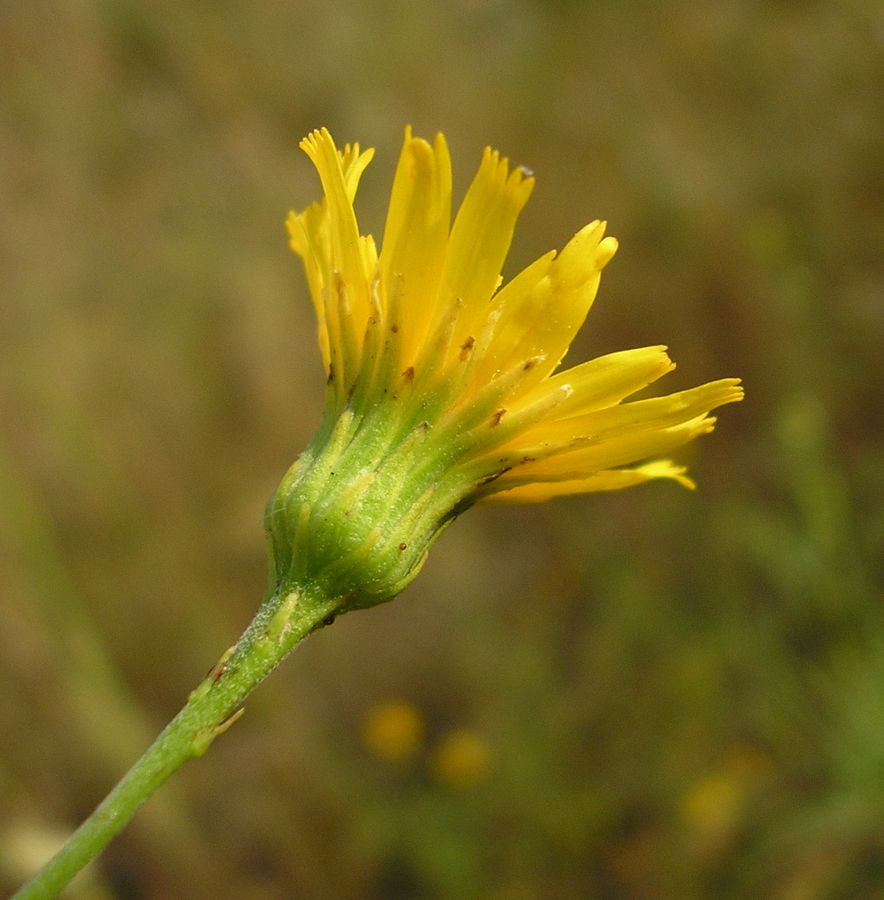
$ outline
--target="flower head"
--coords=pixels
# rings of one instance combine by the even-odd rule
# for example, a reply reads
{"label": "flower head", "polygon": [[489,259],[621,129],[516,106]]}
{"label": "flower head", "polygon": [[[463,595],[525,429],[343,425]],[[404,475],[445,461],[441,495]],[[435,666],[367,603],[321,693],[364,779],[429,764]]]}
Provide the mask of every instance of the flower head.
{"label": "flower head", "polygon": [[558,367],[594,301],[602,271],[618,247],[598,220],[580,230],[560,253],[548,252],[502,287],[500,275],[518,217],[535,184],[532,175],[489,149],[451,224],[451,166],[445,138],[438,134],[432,145],[407,131],[394,182],[380,253],[371,237],[360,233],[353,205],[359,180],[373,153],[353,144],[339,150],[326,129],[312,133],[300,143],[319,173],[325,198],[287,219],[292,248],[303,260],[318,322],[320,348],[327,375],[327,411],[314,441],[291,470],[267,506],[275,579],[309,578],[342,595],[342,609],[392,598],[416,573],[431,542],[456,515],[477,502],[533,502],[567,494],[619,489],[662,477],[693,487],[683,468],[659,456],[713,429],[712,409],[743,398],[738,379],[724,379],[662,397],[627,399],[674,368],[663,345],[616,352],[558,372]]}

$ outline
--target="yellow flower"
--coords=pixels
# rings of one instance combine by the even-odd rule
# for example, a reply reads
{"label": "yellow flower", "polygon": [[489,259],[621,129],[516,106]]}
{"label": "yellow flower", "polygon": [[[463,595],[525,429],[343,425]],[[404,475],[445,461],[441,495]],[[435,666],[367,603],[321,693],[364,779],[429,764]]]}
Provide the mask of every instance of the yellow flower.
{"label": "yellow flower", "polygon": [[424,721],[419,711],[411,704],[401,700],[392,700],[372,709],[363,722],[362,735],[363,741],[368,750],[378,758],[392,762],[402,762],[408,760],[417,752],[423,739],[424,731]]}
{"label": "yellow flower", "polygon": [[438,781],[450,787],[459,788],[467,788],[475,786],[487,776],[491,763],[492,753],[489,744],[477,734],[466,729],[457,729],[446,734],[435,749],[430,762],[431,772]]}
{"label": "yellow flower", "polygon": [[663,345],[616,352],[559,372],[557,368],[592,305],[603,269],[618,248],[599,220],[581,229],[559,254],[548,252],[501,288],[501,271],[518,217],[535,184],[530,174],[489,149],[451,225],[451,167],[446,141],[439,134],[431,145],[407,131],[395,178],[380,254],[371,236],[361,235],[353,206],[359,180],[373,153],[348,144],[340,152],[326,129],[312,133],[300,143],[319,173],[325,198],[287,219],[292,248],[303,260],[319,326],[319,343],[328,379],[326,413],[314,441],[284,480],[268,507],[267,524],[271,536],[277,581],[307,577],[347,596],[345,608],[387,600],[414,576],[430,544],[449,521],[477,501],[534,502],[566,494],[618,489],[665,477],[692,488],[683,468],[665,459],[649,460],[712,430],[710,410],[743,397],[738,379],[724,379],[663,397],[626,401],[631,396],[674,368]]}

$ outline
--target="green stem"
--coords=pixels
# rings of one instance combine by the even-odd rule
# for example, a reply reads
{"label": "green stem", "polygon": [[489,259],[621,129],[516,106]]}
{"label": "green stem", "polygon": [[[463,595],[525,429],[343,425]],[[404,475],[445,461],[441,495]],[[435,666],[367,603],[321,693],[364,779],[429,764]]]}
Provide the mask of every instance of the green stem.
{"label": "green stem", "polygon": [[203,681],[190,695],[186,704],[142,756],[70,838],[62,849],[14,896],[13,900],[43,900],[53,897],[122,830],[146,799],[189,759],[204,754],[216,736],[224,732],[240,715],[242,702],[261,681],[276,667],[295,645],[335,613],[341,601],[320,596],[315,590],[291,589],[268,597],[238,642],[225,653]]}

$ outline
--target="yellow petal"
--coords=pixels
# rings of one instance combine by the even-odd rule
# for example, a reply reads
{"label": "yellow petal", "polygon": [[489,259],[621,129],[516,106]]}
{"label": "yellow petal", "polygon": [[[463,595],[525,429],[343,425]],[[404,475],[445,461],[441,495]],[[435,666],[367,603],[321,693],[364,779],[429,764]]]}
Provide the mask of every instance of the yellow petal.
{"label": "yellow petal", "polygon": [[697,485],[685,474],[687,468],[673,464],[670,460],[656,460],[641,466],[627,469],[609,469],[578,479],[554,482],[528,484],[488,495],[480,502],[501,504],[542,502],[553,498],[575,494],[625,489],[648,481],[660,479],[672,479],[688,489],[694,489]]}
{"label": "yellow petal", "polygon": [[558,390],[566,385],[571,389],[569,395],[555,410],[555,420],[587,414],[593,411],[614,406],[625,398],[647,386],[675,368],[666,351],[666,346],[649,347],[611,353],[563,371],[543,381],[532,390],[511,404],[514,414],[523,406],[533,404],[539,394]]}
{"label": "yellow petal", "polygon": [[508,161],[500,157],[497,151],[486,149],[479,169],[457,214],[448,245],[443,276],[443,304],[460,304],[460,310],[456,329],[453,336],[456,342],[450,349],[445,365],[457,357],[458,347],[469,336],[474,336],[488,315],[488,303],[499,282],[501,270],[511,242],[516,221],[532,190],[535,181],[520,168],[510,171]]}
{"label": "yellow petal", "polygon": [[588,413],[544,422],[518,438],[520,446],[535,444],[564,449],[575,442],[603,443],[610,437],[617,438],[675,427],[703,415],[720,406],[742,399],[743,392],[738,379],[722,379],[695,388],[660,397],[629,402]]}
{"label": "yellow petal", "polygon": [[715,427],[716,418],[703,415],[671,427],[658,429],[650,428],[615,434],[597,443],[575,444],[572,450],[544,455],[550,449],[543,446],[524,448],[523,464],[518,464],[500,478],[499,489],[504,489],[508,483],[514,485],[535,481],[557,481],[578,480],[603,470],[627,465],[664,454],[698,437],[711,432]]}
{"label": "yellow petal", "polygon": [[381,266],[381,287],[386,296],[398,291],[399,321],[387,323],[388,327],[394,325],[401,331],[400,344],[403,357],[398,367],[400,371],[414,364],[429,327],[435,319],[441,273],[444,263],[451,216],[451,164],[445,139],[440,133],[432,146],[425,140],[413,138],[408,128],[396,173],[382,245]]}
{"label": "yellow petal", "polygon": [[551,263],[545,273],[529,290],[516,279],[495,297],[493,305],[501,307],[501,317],[494,340],[494,351],[477,377],[488,378],[495,368],[506,368],[521,359],[542,355],[546,362],[533,373],[534,384],[548,375],[557,367],[587,315],[597,293],[601,271],[616,251],[617,243],[612,237],[604,238],[605,222],[595,221],[581,229]]}
{"label": "yellow petal", "polygon": [[[311,231],[305,230],[318,250],[324,282],[323,287],[331,364],[335,365],[336,355],[341,357],[334,374],[348,383],[354,379],[359,366],[363,338],[371,307],[370,296],[371,265],[374,257],[373,245],[360,236],[352,204],[361,174],[373,155],[371,150],[360,153],[358,145],[346,146],[342,152],[338,151],[328,130],[316,130],[301,141],[300,145],[318,171],[325,195],[318,220]],[[292,242],[298,253],[303,242],[299,239]]]}
{"label": "yellow petal", "polygon": [[[566,449],[575,441],[594,436],[596,418],[587,415],[588,411],[614,407],[625,397],[639,390],[675,367],[662,346],[615,353],[601,357],[546,379],[522,396],[518,396],[524,383],[532,378],[534,366],[543,364],[543,358],[536,358],[514,368],[522,375],[514,384],[513,396],[499,398],[490,424],[494,428],[474,429],[475,452],[483,453],[495,447],[517,457],[536,454],[536,448],[524,449],[539,442],[547,448],[543,455]],[[701,403],[698,410],[684,413],[683,418],[689,418],[716,405],[710,397],[707,405]],[[477,392],[477,400],[485,392]],[[492,385],[503,379],[497,378]]]}
{"label": "yellow petal", "polygon": [[317,318],[318,340],[325,370],[328,373],[330,362],[330,344],[326,313],[325,286],[329,283],[331,275],[330,253],[328,245],[327,221],[323,207],[318,203],[314,203],[301,214],[290,212],[286,224],[290,239],[290,244],[293,251],[302,257],[311,297]]}

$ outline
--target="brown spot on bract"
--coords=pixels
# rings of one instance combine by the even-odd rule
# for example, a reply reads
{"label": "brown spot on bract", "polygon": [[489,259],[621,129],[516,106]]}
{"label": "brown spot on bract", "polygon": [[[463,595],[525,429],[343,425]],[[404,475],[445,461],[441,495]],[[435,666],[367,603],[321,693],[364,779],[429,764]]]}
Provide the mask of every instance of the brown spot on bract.
{"label": "brown spot on bract", "polygon": [[415,371],[414,366],[409,366],[402,372],[402,376],[404,380],[409,381],[414,381]]}
{"label": "brown spot on bract", "polygon": [[493,415],[491,421],[491,427],[494,427],[498,425],[507,411],[504,407],[496,411]]}
{"label": "brown spot on bract", "polygon": [[407,544],[405,543],[400,543],[398,546],[399,551],[402,552],[406,550],[407,548]]}
{"label": "brown spot on bract", "polygon": [[473,336],[469,336],[460,347],[460,352],[459,357],[461,361],[465,361],[468,357],[475,344],[475,339]]}

